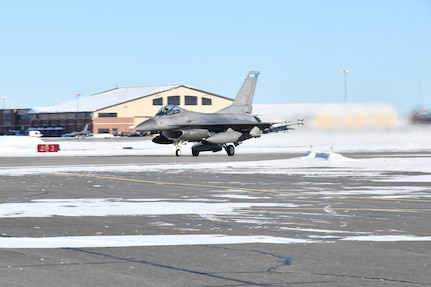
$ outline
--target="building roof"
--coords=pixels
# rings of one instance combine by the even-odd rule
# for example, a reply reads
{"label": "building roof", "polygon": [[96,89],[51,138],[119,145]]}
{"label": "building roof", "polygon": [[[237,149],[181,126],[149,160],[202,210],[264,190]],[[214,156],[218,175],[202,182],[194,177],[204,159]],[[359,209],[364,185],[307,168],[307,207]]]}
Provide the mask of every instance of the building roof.
{"label": "building roof", "polygon": [[75,112],[91,112],[137,99],[183,86],[185,85],[169,85],[167,86],[156,86],[140,87],[118,88],[84,97],[80,97],[54,106],[44,107],[38,107],[34,108],[29,111],[30,114],[41,113],[52,113]]}

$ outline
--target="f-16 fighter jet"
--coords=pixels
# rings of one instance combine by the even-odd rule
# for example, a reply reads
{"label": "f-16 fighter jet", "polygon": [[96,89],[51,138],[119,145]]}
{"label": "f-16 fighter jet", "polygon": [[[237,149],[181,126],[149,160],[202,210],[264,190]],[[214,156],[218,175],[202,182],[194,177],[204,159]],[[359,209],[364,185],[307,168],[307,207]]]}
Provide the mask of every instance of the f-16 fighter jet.
{"label": "f-16 fighter jet", "polygon": [[161,108],[156,115],[134,127],[137,132],[156,132],[160,133],[152,141],[159,144],[174,144],[176,151],[176,156],[181,156],[181,147],[184,143],[191,142],[197,142],[192,148],[192,156],[198,156],[200,152],[207,151],[217,152],[224,149],[230,157],[235,154],[235,147],[244,141],[253,138],[257,138],[264,134],[281,131],[291,130],[293,125],[302,125],[302,119],[295,122],[263,122],[256,116],[252,115],[252,104],[256,85],[259,74],[257,71],[250,71],[247,76],[236,97],[233,104],[215,113],[201,113],[186,110],[176,105],[168,105]]}

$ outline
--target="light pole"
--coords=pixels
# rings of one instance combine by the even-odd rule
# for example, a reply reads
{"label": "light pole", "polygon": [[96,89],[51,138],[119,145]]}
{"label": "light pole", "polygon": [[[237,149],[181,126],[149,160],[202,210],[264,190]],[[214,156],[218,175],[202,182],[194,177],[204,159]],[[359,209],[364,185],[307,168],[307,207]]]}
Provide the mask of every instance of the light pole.
{"label": "light pole", "polygon": [[5,100],[9,97],[5,96],[0,96],[1,100],[2,98],[3,105],[3,109],[5,109]]}
{"label": "light pole", "polygon": [[2,126],[2,130],[5,131],[6,131],[6,116],[5,105],[5,101],[7,98],[7,96],[0,96],[1,100],[2,98],[3,106],[3,119],[1,120]]}
{"label": "light pole", "polygon": [[347,76],[350,72],[350,70],[346,69],[345,69],[340,72],[344,74],[344,101],[347,101]]}
{"label": "light pole", "polygon": [[77,93],[72,96],[76,97],[76,110],[75,125],[75,131],[77,131],[78,123],[79,106],[79,100],[80,94]]}
{"label": "light pole", "polygon": [[79,100],[80,94],[75,94],[72,96],[76,97],[77,102],[76,107],[77,114],[79,111]]}

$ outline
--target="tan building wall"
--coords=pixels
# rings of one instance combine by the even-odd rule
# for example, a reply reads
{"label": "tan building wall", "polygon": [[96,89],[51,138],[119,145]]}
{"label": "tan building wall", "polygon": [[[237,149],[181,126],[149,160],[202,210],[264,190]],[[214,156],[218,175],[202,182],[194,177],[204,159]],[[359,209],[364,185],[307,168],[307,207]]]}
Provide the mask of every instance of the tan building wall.
{"label": "tan building wall", "polygon": [[[128,127],[136,125],[154,115],[162,107],[170,103],[169,101],[174,101],[173,104],[177,104],[182,107],[188,110],[207,113],[215,112],[232,104],[233,100],[183,86],[152,95],[143,97],[138,99],[95,111],[93,114],[93,133],[105,133],[107,132],[117,134],[134,132]],[[207,104],[210,100],[211,104]],[[179,105],[177,101],[179,99]]]}
{"label": "tan building wall", "polygon": [[133,118],[131,117],[122,117],[120,118],[95,118],[93,121],[93,133],[108,133],[116,135],[119,134],[124,133],[128,133],[133,132],[128,128],[133,125]]}

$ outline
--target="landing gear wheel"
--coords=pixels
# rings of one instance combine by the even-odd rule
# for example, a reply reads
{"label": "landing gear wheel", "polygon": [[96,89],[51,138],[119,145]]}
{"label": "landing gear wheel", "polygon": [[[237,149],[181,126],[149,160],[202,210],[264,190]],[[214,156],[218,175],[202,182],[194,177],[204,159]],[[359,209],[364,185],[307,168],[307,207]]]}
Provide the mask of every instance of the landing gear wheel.
{"label": "landing gear wheel", "polygon": [[175,154],[177,157],[181,156],[182,152],[181,150],[182,146],[185,146],[183,145],[187,142],[181,141],[175,141],[173,142],[175,149]]}
{"label": "landing gear wheel", "polygon": [[228,156],[233,156],[235,153],[235,149],[234,145],[227,145],[225,148],[226,151]]}
{"label": "landing gear wheel", "polygon": [[194,149],[192,149],[192,155],[195,156],[199,156],[199,151]]}

